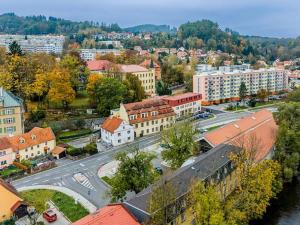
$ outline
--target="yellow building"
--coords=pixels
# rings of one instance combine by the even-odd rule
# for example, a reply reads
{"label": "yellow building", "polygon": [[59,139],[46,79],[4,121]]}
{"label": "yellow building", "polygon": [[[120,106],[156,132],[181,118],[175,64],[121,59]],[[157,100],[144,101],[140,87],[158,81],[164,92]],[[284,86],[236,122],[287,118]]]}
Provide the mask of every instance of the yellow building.
{"label": "yellow building", "polygon": [[1,198],[0,211],[0,223],[13,217],[13,216],[19,218],[24,216],[27,212],[27,204],[22,200],[24,199],[20,198],[17,192],[12,186],[0,179],[0,194]]}
{"label": "yellow building", "polygon": [[138,102],[126,104],[121,104],[119,114],[121,119],[127,122],[134,127],[135,137],[140,137],[162,131],[165,129],[170,127],[175,121],[175,117],[176,115],[172,107],[159,98],[153,98]]}
{"label": "yellow building", "polygon": [[54,150],[56,146],[56,139],[54,134],[51,128],[43,128],[35,127],[30,131],[21,135],[17,135],[12,137],[9,137],[8,140],[12,148],[15,153],[15,159],[20,160],[26,159],[30,159],[35,157],[51,153]]}
{"label": "yellow building", "polygon": [[11,93],[7,91],[5,91],[1,86],[0,88],[0,137],[23,134],[24,130],[23,108],[23,101],[19,98],[15,96]]}
{"label": "yellow building", "polygon": [[142,83],[142,85],[144,88],[145,92],[147,95],[151,95],[155,94],[155,70],[153,69],[148,69],[139,65],[119,65],[120,71],[120,72],[125,74],[129,73],[134,75],[137,76]]}

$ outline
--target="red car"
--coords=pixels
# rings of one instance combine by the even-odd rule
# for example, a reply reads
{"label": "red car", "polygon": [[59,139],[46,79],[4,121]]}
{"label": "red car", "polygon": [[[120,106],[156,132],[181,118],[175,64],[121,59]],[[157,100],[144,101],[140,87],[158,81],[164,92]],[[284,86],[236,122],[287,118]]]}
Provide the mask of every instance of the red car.
{"label": "red car", "polygon": [[49,222],[53,222],[57,220],[57,216],[55,212],[52,210],[50,209],[48,210],[43,213],[43,217]]}

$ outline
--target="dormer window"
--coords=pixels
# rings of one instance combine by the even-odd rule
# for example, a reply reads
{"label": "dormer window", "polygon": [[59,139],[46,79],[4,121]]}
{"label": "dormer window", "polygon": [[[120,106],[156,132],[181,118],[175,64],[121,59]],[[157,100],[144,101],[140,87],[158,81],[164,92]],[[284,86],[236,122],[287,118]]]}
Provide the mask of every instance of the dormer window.
{"label": "dormer window", "polygon": [[158,114],[158,112],[156,111],[154,111],[152,112],[151,113],[152,116],[157,116]]}
{"label": "dormer window", "polygon": [[136,119],[136,115],[131,115],[130,114],[129,119],[132,120]]}
{"label": "dormer window", "polygon": [[36,139],[36,135],[31,135],[31,139],[34,140]]}
{"label": "dormer window", "polygon": [[23,143],[25,143],[25,139],[24,138],[20,138],[19,142],[22,144]]}
{"label": "dormer window", "polygon": [[147,117],[147,113],[141,113],[141,116],[142,118],[146,118]]}

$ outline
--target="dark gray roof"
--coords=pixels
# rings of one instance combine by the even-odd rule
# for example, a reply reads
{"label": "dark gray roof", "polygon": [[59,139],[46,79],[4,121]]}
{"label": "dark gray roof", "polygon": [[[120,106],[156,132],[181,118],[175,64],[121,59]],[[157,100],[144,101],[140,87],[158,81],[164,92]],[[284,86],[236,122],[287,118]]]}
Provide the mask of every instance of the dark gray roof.
{"label": "dark gray roof", "polygon": [[[222,144],[218,146],[205,153],[196,158],[195,162],[191,164],[177,170],[170,176],[166,178],[166,182],[171,182],[177,193],[177,197],[180,197],[186,194],[192,181],[197,179],[204,180],[211,176],[213,176],[217,170],[225,165],[230,161],[228,155],[232,152],[237,151],[237,147],[230,145]],[[128,200],[124,203],[129,210],[141,221],[146,221],[143,219],[149,217],[147,210],[148,202],[151,195],[152,186],[150,186],[132,198]]]}

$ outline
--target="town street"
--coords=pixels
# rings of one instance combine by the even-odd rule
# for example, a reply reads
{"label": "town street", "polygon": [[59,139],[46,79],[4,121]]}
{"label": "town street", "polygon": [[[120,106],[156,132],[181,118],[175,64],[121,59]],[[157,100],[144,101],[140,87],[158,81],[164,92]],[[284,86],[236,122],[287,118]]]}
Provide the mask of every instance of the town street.
{"label": "town street", "polygon": [[[114,147],[104,152],[99,153],[83,159],[75,161],[63,160],[59,161],[59,166],[52,169],[23,178],[12,182],[15,187],[18,188],[35,185],[49,185],[62,186],[70,189],[80,194],[96,206],[101,207],[105,205],[109,202],[109,198],[107,198],[106,191],[110,188],[98,178],[97,173],[100,166],[113,160],[115,154],[120,151],[125,151],[137,146],[141,149],[159,142],[160,140],[161,134],[157,134],[155,135],[147,136],[139,139],[132,143],[124,146]],[[233,113],[231,112],[218,114],[215,118],[201,121],[194,123],[198,127],[206,127],[218,125],[230,122],[250,114],[251,112],[246,111],[244,112]]]}

